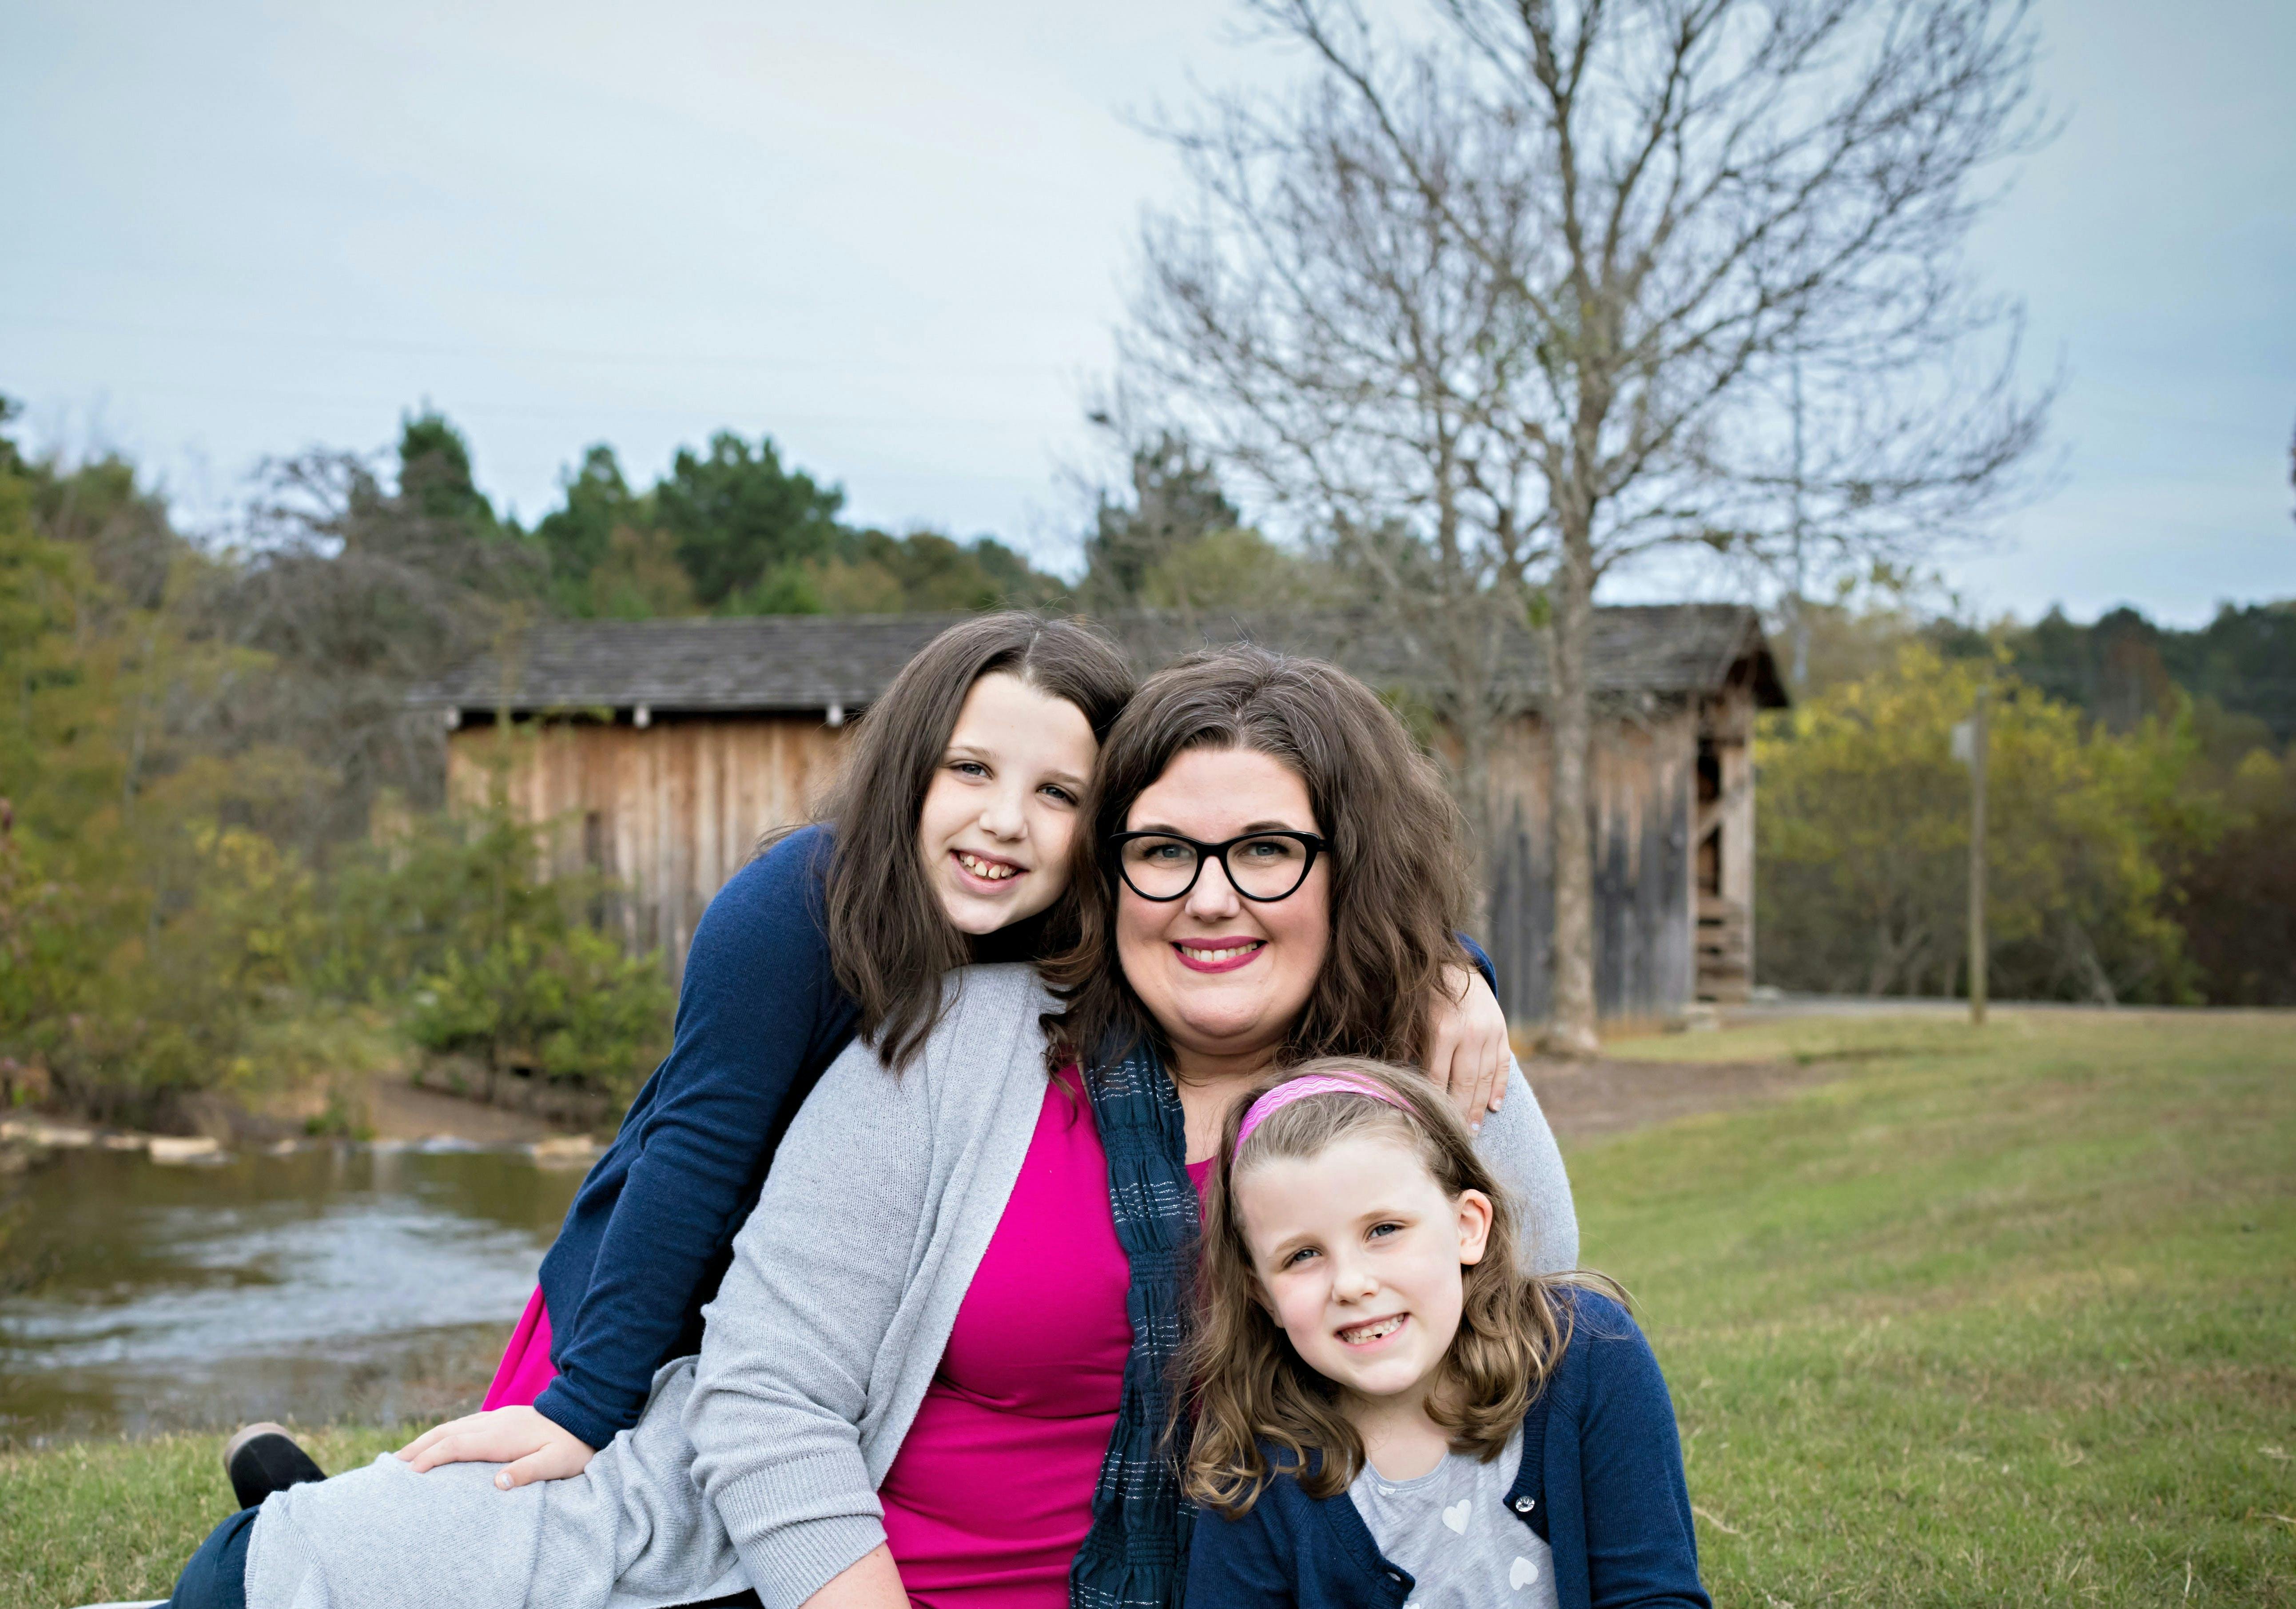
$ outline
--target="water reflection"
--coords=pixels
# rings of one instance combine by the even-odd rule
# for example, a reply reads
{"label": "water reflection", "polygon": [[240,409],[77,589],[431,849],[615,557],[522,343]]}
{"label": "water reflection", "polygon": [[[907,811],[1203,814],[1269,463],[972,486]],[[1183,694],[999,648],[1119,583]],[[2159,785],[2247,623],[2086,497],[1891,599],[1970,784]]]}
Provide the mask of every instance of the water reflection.
{"label": "water reflection", "polygon": [[225,1425],[257,1417],[390,1421],[425,1419],[472,1408],[581,1175],[538,1168],[521,1153],[328,1147],[196,1167],[162,1167],[135,1154],[62,1152],[7,1183],[9,1232],[0,1245],[0,1440]]}

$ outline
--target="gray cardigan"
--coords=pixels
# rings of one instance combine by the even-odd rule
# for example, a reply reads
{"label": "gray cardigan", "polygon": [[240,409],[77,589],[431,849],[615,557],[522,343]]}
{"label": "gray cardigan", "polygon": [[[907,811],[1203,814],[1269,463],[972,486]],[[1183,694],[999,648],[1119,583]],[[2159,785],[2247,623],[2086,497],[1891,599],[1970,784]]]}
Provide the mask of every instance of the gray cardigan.
{"label": "gray cardigan", "polygon": [[[755,1588],[767,1609],[792,1609],[884,1539],[876,1493],[938,1367],[958,1309],[1017,1178],[1046,1092],[1044,1043],[1037,1016],[1053,1004],[1030,968],[976,967],[956,976],[952,1002],[916,1062],[897,1079],[857,1042],[829,1069],[796,1118],[707,1318],[702,1353],[664,1367],[639,1425],[618,1436],[578,1478],[496,1492],[492,1465],[451,1465],[418,1477],[388,1454],[365,1469],[270,1497],[253,1530],[247,1577],[249,1609],[392,1609],[450,1602],[477,1609],[532,1605],[660,1609]],[[1480,1146],[1524,1202],[1534,1262],[1544,1269],[1575,1266],[1578,1232],[1559,1151],[1518,1069],[1505,1109],[1484,1124]]]}

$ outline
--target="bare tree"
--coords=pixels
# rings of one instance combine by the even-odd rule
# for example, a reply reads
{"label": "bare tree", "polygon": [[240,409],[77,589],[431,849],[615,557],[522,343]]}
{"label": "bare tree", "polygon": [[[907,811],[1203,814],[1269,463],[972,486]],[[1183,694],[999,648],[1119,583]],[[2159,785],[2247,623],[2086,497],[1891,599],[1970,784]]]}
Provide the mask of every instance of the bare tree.
{"label": "bare tree", "polygon": [[439,803],[443,734],[434,712],[408,710],[408,690],[535,618],[546,564],[535,546],[496,526],[490,514],[422,456],[402,463],[397,488],[387,487],[358,455],[322,449],[262,465],[234,574],[209,605],[220,636],[274,656],[277,669],[242,687],[236,718],[252,733],[297,747],[325,780],[302,814],[308,848],[364,833],[373,800],[387,790],[420,807]]}
{"label": "bare tree", "polygon": [[[1151,218],[1126,360],[1169,395],[1196,435],[1382,573],[1376,596],[1424,629],[1428,661],[1463,740],[1495,705],[1500,627],[1528,611],[1547,637],[1557,969],[1550,1043],[1572,1054],[1594,1049],[1588,655],[1595,588],[1620,568],[1686,545],[1755,560],[1898,561],[1981,527],[2038,440],[2047,400],[2015,388],[2017,308],[1978,293],[1958,259],[1991,167],[2041,135],[2029,100],[2033,37],[2021,0],[1432,0],[1423,28],[1373,20],[1354,0],[1247,0],[1254,15],[1315,63],[1304,87],[1217,97],[1198,122],[1173,132],[1194,184],[1192,212]],[[1809,427],[1794,446],[1785,409],[1797,367]],[[1478,825],[1487,822],[1471,752],[1459,776]]]}
{"label": "bare tree", "polygon": [[[1500,723],[1521,711],[1503,644],[1528,603],[1525,583],[1542,541],[1543,512],[1521,471],[1519,447],[1493,428],[1485,398],[1503,387],[1512,340],[1503,289],[1340,89],[1326,82],[1291,106],[1226,103],[1206,126],[1178,136],[1200,200],[1188,218],[1151,218],[1144,244],[1148,279],[1122,344],[1128,383],[1182,420],[1283,510],[1419,671],[1414,687],[1449,740],[1435,748],[1472,829],[1479,898],[1488,892],[1482,858],[1493,840],[1488,765]],[[1423,98],[1412,111],[1432,120],[1444,110]],[[1453,130],[1429,129],[1430,144],[1441,148]]]}

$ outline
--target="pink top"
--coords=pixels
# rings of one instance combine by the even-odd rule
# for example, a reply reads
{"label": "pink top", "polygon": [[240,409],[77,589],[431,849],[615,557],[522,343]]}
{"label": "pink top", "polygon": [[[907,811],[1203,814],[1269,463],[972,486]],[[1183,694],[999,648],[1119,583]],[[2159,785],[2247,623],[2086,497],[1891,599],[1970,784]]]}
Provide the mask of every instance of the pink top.
{"label": "pink top", "polygon": [[[939,1370],[879,1491],[890,1547],[912,1603],[926,1609],[1067,1609],[1069,1566],[1089,1526],[1091,1499],[1115,1420],[1131,1334],[1125,1307],[1129,1269],[1112,1223],[1104,1152],[1073,1068],[1048,1088],[1029,1149],[1003,1215],[961,1304]],[[1201,1190],[1208,1164],[1190,1169]]]}
{"label": "pink top", "polygon": [[542,1290],[537,1285],[515,1328],[480,1407],[484,1412],[508,1406],[531,1406],[556,1375],[550,1359],[552,1329]]}

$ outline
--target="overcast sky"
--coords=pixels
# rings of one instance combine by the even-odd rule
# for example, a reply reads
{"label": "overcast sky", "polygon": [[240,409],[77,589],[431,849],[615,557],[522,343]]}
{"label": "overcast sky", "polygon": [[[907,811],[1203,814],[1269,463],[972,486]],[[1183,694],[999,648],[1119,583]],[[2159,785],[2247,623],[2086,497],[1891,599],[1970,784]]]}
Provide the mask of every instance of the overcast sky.
{"label": "overcast sky", "polygon": [[[856,520],[1003,536],[1054,568],[1073,569],[1078,507],[1060,471],[1095,464],[1083,400],[1106,365],[1140,205],[1173,193],[1171,163],[1126,117],[1189,95],[1189,81],[1289,73],[1297,62],[1236,39],[1226,0],[1083,6],[1037,0],[917,4],[372,4],[0,0],[0,141],[12,182],[0,209],[0,390],[26,402],[35,443],[124,449],[153,468],[189,510],[226,507],[258,457],[318,443],[379,448],[410,406],[435,404],[469,433],[483,487],[530,521],[586,443],[609,440],[638,479],[719,428],[774,434],[791,460],[845,487]],[[2061,489],[2005,521],[1993,550],[1952,560],[1949,582],[1984,613],[2064,606],[2080,619],[2126,600],[2175,622],[2204,621],[2218,602],[2296,595],[2288,448],[2296,421],[2296,5],[2265,0],[2170,9],[2131,0],[2043,0],[2044,91],[2070,122],[1972,244],[1986,283],[2028,302],[2037,374],[2063,364],[2068,383],[2053,423]]]}

